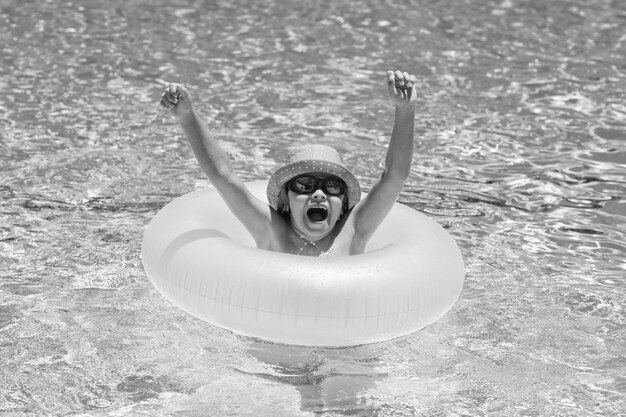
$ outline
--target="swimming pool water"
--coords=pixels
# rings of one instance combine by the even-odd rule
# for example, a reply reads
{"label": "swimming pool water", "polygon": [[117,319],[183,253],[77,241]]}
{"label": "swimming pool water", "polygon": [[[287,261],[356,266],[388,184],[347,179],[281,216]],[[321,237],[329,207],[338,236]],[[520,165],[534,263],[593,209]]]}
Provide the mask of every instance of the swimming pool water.
{"label": "swimming pool water", "polygon": [[[266,2],[177,0],[82,1],[78,2],[5,0],[0,3],[0,263],[0,415],[163,416],[249,415],[260,416],[567,416],[620,415],[626,407],[626,145],[626,7],[618,0],[495,0]],[[142,231],[158,209],[181,194],[208,186],[174,120],[156,105],[165,83],[179,80],[190,88],[197,107],[245,180],[266,179],[282,161],[286,146],[316,140],[339,148],[366,190],[379,175],[393,116],[385,97],[384,72],[390,68],[405,68],[420,77],[414,165],[400,201],[433,217],[455,237],[466,260],[467,278],[460,300],[444,318],[417,334],[389,342],[347,349],[293,348],[238,337],[188,316],[164,300],[148,283],[139,254]]]}

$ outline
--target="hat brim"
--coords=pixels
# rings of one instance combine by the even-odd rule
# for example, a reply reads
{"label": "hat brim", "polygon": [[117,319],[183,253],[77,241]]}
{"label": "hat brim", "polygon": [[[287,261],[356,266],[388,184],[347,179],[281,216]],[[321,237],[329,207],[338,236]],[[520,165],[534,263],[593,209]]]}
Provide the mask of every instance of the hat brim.
{"label": "hat brim", "polygon": [[351,208],[361,199],[361,191],[358,181],[352,172],[343,166],[333,162],[317,160],[300,161],[281,167],[273,174],[268,183],[267,190],[267,194],[268,202],[272,208],[278,209],[278,197],[280,192],[286,184],[292,179],[300,175],[308,173],[321,173],[333,175],[343,180],[346,184],[348,188],[348,207]]}

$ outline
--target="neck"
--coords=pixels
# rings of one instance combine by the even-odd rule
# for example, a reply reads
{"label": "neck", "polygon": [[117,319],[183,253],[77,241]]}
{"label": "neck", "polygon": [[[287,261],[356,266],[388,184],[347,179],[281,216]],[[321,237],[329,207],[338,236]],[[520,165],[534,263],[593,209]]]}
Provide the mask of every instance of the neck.
{"label": "neck", "polygon": [[292,224],[292,228],[295,233],[302,239],[312,244],[316,243],[322,240],[327,237],[332,233],[333,229],[331,229],[324,234],[316,238],[312,238],[310,237],[306,234],[300,231],[296,226]]}
{"label": "neck", "polygon": [[319,256],[324,250],[327,243],[325,243],[320,242],[330,235],[332,231],[332,229],[324,235],[315,239],[311,239],[296,228],[292,227],[294,233],[296,252],[297,255],[308,255]]}

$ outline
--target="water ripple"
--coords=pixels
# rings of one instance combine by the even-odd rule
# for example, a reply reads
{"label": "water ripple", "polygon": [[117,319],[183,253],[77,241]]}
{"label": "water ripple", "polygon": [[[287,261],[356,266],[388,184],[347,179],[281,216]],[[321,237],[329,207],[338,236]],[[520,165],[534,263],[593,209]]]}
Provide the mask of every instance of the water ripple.
{"label": "water ripple", "polygon": [[[561,415],[570,413],[615,415],[624,408],[623,350],[626,261],[626,127],[623,2],[596,0],[541,1],[528,0],[408,2],[362,0],[350,2],[203,2],[201,11],[195,1],[29,2],[6,0],[1,4],[0,131],[0,316],[0,353],[6,360],[0,374],[0,412],[47,415],[86,413],[94,415],[247,413],[257,415],[361,414],[390,415]],[[400,201],[433,216],[457,240],[466,261],[467,277],[462,297],[446,316],[422,332],[388,343],[343,351],[304,349],[302,355],[271,345],[264,347],[192,318],[164,301],[147,283],[139,255],[142,231],[155,211],[177,196],[208,185],[177,125],[156,103],[164,84],[179,80],[191,88],[195,106],[226,150],[244,181],[265,179],[281,164],[287,146],[318,140],[338,147],[367,191],[380,175],[393,119],[381,78],[388,67],[404,67],[417,74],[419,97],[414,162]]]}

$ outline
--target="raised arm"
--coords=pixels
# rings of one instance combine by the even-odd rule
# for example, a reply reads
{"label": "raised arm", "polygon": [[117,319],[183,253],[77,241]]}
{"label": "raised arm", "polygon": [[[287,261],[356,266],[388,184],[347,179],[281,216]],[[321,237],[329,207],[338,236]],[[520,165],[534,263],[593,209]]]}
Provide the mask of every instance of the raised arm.
{"label": "raised arm", "polygon": [[409,175],[413,154],[414,126],[416,95],[414,85],[416,77],[405,72],[395,71],[387,71],[386,76],[387,90],[391,102],[395,104],[395,119],[385,159],[385,166],[380,178],[374,185],[365,199],[358,203],[353,210],[356,242],[365,245],[371,236],[386,216],[397,199],[405,182]]}
{"label": "raised arm", "polygon": [[234,171],[229,157],[199,119],[192,106],[191,96],[185,87],[179,84],[170,84],[162,95],[160,104],[169,110],[179,121],[197,159],[202,169],[235,215],[244,225],[256,240],[259,247],[267,246],[265,241],[270,238],[271,208],[266,204],[252,195]]}

